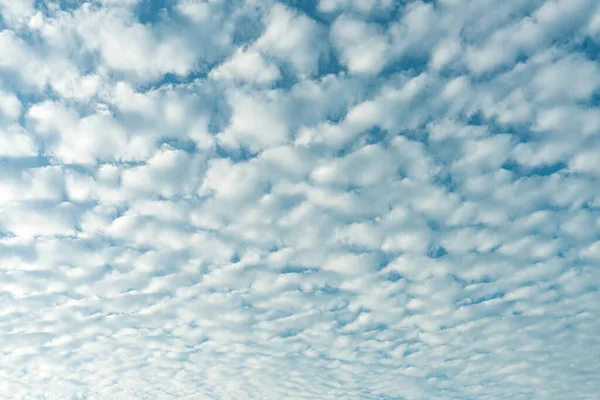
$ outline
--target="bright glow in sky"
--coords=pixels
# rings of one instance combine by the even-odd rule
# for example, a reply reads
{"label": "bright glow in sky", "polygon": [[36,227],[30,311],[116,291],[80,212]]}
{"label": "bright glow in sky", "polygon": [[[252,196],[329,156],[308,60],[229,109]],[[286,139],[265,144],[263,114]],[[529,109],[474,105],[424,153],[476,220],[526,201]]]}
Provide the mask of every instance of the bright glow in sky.
{"label": "bright glow in sky", "polygon": [[0,0],[0,399],[274,399],[364,399],[368,400],[493,399],[598,400],[600,383],[600,1],[589,0]]}

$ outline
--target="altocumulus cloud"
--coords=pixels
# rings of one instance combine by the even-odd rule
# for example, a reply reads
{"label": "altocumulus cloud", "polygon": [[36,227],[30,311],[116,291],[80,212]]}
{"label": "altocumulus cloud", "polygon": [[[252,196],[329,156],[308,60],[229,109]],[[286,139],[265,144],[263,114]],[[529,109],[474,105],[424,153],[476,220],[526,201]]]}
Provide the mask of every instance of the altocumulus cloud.
{"label": "altocumulus cloud", "polygon": [[593,0],[160,0],[0,0],[0,398],[14,399],[599,399],[600,377],[600,3]]}

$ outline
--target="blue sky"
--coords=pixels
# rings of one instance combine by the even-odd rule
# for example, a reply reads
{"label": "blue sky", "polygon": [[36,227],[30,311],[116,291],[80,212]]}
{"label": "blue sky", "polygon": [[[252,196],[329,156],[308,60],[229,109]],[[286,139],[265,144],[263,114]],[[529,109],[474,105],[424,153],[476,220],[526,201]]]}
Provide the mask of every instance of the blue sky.
{"label": "blue sky", "polygon": [[597,399],[600,392],[600,109],[600,3],[592,0],[402,0],[174,0],[0,1],[0,399]]}

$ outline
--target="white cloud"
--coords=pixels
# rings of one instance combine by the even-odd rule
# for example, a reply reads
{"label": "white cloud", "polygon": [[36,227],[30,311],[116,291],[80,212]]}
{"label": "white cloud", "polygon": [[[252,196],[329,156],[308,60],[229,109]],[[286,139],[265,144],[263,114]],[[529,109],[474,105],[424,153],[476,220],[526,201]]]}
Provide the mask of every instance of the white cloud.
{"label": "white cloud", "polygon": [[442,68],[446,65],[451,62],[460,55],[461,45],[459,40],[451,38],[445,38],[440,41],[432,53],[430,64],[432,68],[438,70]]}
{"label": "white cloud", "polygon": [[265,30],[255,43],[257,49],[278,58],[292,66],[299,75],[306,76],[312,75],[317,71],[319,57],[322,50],[322,38],[323,30],[315,21],[303,14],[297,14],[277,2],[268,12],[265,19]]}
{"label": "white cloud", "polygon": [[2,0],[0,3],[0,11],[2,15],[3,20],[13,25],[19,25],[26,21],[30,17],[34,14],[35,10],[34,5],[34,0],[25,0],[16,2],[8,0]]}
{"label": "white cloud", "polygon": [[[52,166],[46,167],[32,168],[25,171],[13,171],[5,166],[3,167],[3,179],[1,184],[2,190],[2,195],[0,198],[0,203],[5,204],[19,204],[20,201],[42,202],[47,201],[60,201],[64,192],[64,175],[60,167]],[[23,154],[10,154],[15,157],[23,156]]]}
{"label": "white cloud", "polygon": [[513,62],[520,53],[531,54],[540,48],[544,48],[554,40],[572,32],[580,27],[583,21],[588,18],[593,2],[586,0],[567,1],[562,0],[545,2],[533,12],[529,18],[524,18],[501,28],[491,35],[482,48],[472,48],[467,51],[467,62],[470,68],[476,73],[482,73],[507,63]]}
{"label": "white cloud", "polygon": [[594,149],[585,150],[580,152],[576,154],[570,162],[570,168],[575,171],[585,172],[594,174],[598,174],[600,171],[600,160],[598,156],[599,148],[592,148]]}
{"label": "white cloud", "polygon": [[185,0],[169,3],[107,0],[92,2],[0,2],[0,283],[0,397],[101,399],[290,398],[322,399],[571,398],[594,399],[599,390],[596,339],[598,330],[600,235],[599,132],[598,6],[591,0],[467,1],[322,0],[309,6],[301,2]]}
{"label": "white cloud", "polygon": [[[33,130],[42,137],[48,145],[47,154],[65,163],[92,163],[98,160],[121,160],[125,161],[142,159],[148,152],[147,144],[142,137],[137,142],[129,138],[121,125],[108,113],[103,111],[85,116],[80,116],[76,110],[70,109],[63,104],[52,102],[43,102],[32,106],[29,110],[27,115],[29,120],[33,123]],[[128,146],[128,143],[134,144],[138,146]]]}
{"label": "white cloud", "polygon": [[138,22],[132,22],[128,11],[120,8],[104,9],[99,10],[84,5],[78,15],[76,15],[77,31],[82,38],[87,49],[98,52],[108,67],[114,69],[132,73],[141,77],[153,77],[170,72],[177,74],[184,75],[190,72],[194,66],[194,54],[191,50],[185,38],[170,36],[159,38],[151,28]]}
{"label": "white cloud", "polygon": [[219,142],[228,147],[245,146],[254,151],[285,143],[289,134],[289,129],[284,120],[284,112],[281,102],[285,100],[278,91],[262,92],[256,92],[237,89],[227,91],[226,96],[232,109],[230,125],[218,136]]}
{"label": "white cloud", "polygon": [[[600,69],[596,63],[585,59],[584,57],[577,55],[558,60],[550,65],[545,65],[538,69],[534,78],[531,84],[532,89],[539,102],[547,102],[558,101],[563,102],[568,99],[575,102],[588,100],[594,92],[600,88]],[[572,75],[569,80],[560,79],[567,74]]]}
{"label": "white cloud", "polygon": [[339,17],[334,23],[331,29],[332,41],[340,53],[340,58],[343,63],[351,73],[379,73],[386,63],[389,56],[388,54],[390,50],[389,40],[384,33],[380,32],[379,26],[375,24],[369,24],[359,20],[354,20],[343,17]]}
{"label": "white cloud", "polygon": [[31,136],[19,125],[12,125],[7,128],[0,130],[0,157],[19,157],[34,156],[38,154],[37,146]]}
{"label": "white cloud", "polygon": [[250,50],[245,51],[239,48],[230,60],[228,60],[219,67],[211,72],[211,76],[217,79],[230,79],[239,80],[243,82],[262,84],[268,84],[277,80],[280,76],[280,71],[275,65],[269,64],[261,54]]}
{"label": "white cloud", "polygon": [[22,110],[22,104],[16,95],[12,93],[8,93],[0,91],[0,115],[3,117],[2,120],[6,120],[10,122],[17,120],[21,114]]}

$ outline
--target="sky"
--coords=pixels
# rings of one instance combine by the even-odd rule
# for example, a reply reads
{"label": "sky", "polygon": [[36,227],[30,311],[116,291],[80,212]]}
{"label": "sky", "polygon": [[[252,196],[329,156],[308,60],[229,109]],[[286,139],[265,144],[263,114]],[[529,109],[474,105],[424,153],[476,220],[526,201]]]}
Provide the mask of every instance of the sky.
{"label": "sky", "polygon": [[0,399],[140,399],[362,399],[366,400],[501,399],[596,400],[600,387],[600,1],[585,0],[0,0]]}

